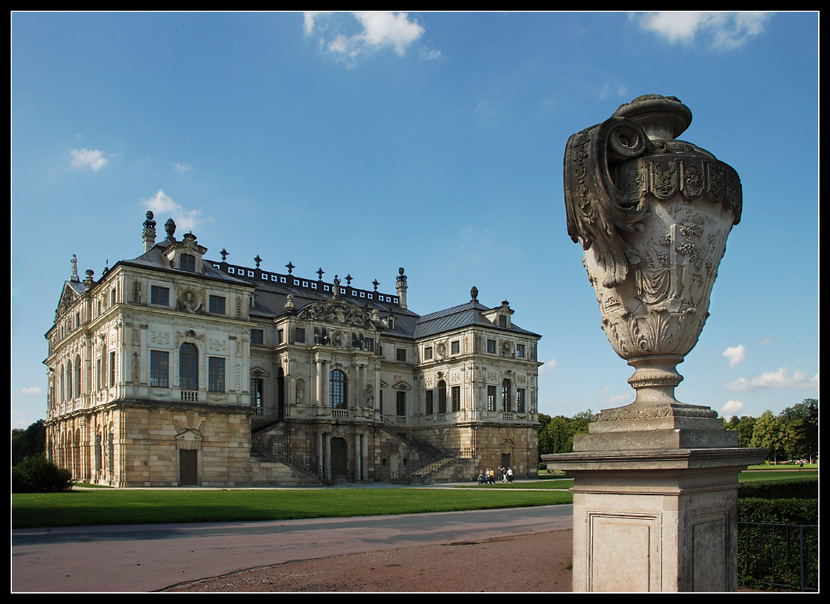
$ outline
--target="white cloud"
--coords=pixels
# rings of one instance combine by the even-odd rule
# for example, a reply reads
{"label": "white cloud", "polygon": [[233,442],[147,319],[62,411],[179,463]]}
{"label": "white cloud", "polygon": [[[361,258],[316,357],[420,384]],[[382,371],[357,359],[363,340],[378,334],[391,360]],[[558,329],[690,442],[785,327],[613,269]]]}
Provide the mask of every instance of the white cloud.
{"label": "white cloud", "polygon": [[175,171],[179,173],[183,173],[188,172],[192,170],[192,166],[188,164],[180,162],[173,163],[173,166]]}
{"label": "white cloud", "polygon": [[741,46],[762,33],[772,13],[764,12],[705,12],[684,11],[680,12],[660,12],[636,13],[631,16],[646,30],[656,34],[672,43],[690,44],[700,37],[704,37],[713,48],[720,50],[731,50]]}
{"label": "white cloud", "polygon": [[729,400],[721,409],[721,416],[725,417],[736,416],[740,414],[743,410],[745,406],[743,402],[735,400]]}
{"label": "white cloud", "polygon": [[199,210],[187,210],[175,202],[161,190],[160,190],[150,198],[141,201],[144,206],[149,210],[153,211],[157,221],[162,218],[162,225],[168,216],[171,217],[176,224],[177,228],[186,231],[191,231],[195,225],[204,221],[200,219],[202,212]]}
{"label": "white cloud", "polygon": [[630,391],[614,395],[608,396],[603,397],[602,401],[604,405],[619,406],[626,405],[634,401],[634,393]]}
{"label": "white cloud", "polygon": [[37,386],[32,386],[34,387],[25,387],[20,389],[20,393],[23,394],[41,394],[43,391],[41,387]]}
{"label": "white cloud", "polygon": [[780,389],[784,388],[797,389],[804,389],[817,388],[818,384],[818,375],[810,378],[802,371],[795,370],[791,377],[785,367],[781,367],[776,371],[766,372],[758,376],[752,376],[745,378],[741,378],[731,383],[725,384],[725,388],[731,391],[738,391],[745,392],[754,390],[769,389]]}
{"label": "white cloud", "polygon": [[87,168],[97,172],[99,170],[108,163],[108,160],[100,150],[91,150],[83,148],[81,149],[69,149],[71,167],[81,169]]}
{"label": "white cloud", "polygon": [[558,362],[554,359],[551,360],[543,364],[539,369],[539,374],[547,373],[553,371],[556,367]]}
{"label": "white cloud", "polygon": [[740,364],[746,360],[746,349],[744,345],[739,345],[734,347],[729,347],[723,352],[723,356],[727,358],[730,366],[735,366]]}
{"label": "white cloud", "polygon": [[[425,30],[417,21],[410,19],[408,13],[402,12],[367,11],[347,13],[304,12],[304,31],[309,37],[317,31],[320,35],[320,43],[339,59],[352,63],[362,56],[378,50],[391,49],[400,56],[404,56],[409,48],[424,34]],[[347,14],[356,20],[360,28],[358,32],[346,34],[337,31],[344,27],[349,28],[353,23],[342,20]],[[433,59],[440,57],[440,51],[428,50],[421,53],[422,58]]]}

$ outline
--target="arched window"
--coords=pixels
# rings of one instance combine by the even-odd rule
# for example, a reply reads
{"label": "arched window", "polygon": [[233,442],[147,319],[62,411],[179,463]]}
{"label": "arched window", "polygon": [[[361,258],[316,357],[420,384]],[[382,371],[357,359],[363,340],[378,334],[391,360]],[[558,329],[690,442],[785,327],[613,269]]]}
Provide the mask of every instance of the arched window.
{"label": "arched window", "polygon": [[73,373],[72,364],[70,360],[66,367],[66,399],[70,401],[73,397]]}
{"label": "arched window", "polygon": [[444,380],[440,380],[438,384],[438,413],[442,414],[447,412],[447,388],[446,384]]}
{"label": "arched window", "polygon": [[338,369],[335,369],[330,372],[330,406],[333,408],[346,408],[347,394],[346,386],[347,386],[346,376],[344,372]]}
{"label": "arched window", "polygon": [[502,385],[502,411],[507,412],[511,411],[511,385],[509,379],[504,379]]}
{"label": "arched window", "polygon": [[198,350],[194,344],[185,342],[181,345],[179,362],[180,368],[180,389],[188,391],[194,391],[198,390]]}

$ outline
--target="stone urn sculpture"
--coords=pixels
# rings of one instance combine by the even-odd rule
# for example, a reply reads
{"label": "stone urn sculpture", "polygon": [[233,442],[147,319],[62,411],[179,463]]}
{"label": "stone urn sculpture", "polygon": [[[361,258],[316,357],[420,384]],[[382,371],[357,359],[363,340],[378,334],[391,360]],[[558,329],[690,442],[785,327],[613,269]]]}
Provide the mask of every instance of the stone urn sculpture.
{"label": "stone urn sculpture", "polygon": [[740,221],[742,205],[741,183],[735,170],[696,145],[676,139],[691,124],[691,111],[676,98],[648,94],[620,107],[608,120],[569,137],[564,158],[564,185],[568,235],[585,249],[583,262],[598,300],[603,329],[614,351],[636,370],[629,380],[637,395],[629,406],[602,412],[597,419],[628,419],[679,414],[713,418],[717,412],[676,401],[673,390],[683,379],[675,368],[696,345],[708,315],[710,295],[731,228]]}

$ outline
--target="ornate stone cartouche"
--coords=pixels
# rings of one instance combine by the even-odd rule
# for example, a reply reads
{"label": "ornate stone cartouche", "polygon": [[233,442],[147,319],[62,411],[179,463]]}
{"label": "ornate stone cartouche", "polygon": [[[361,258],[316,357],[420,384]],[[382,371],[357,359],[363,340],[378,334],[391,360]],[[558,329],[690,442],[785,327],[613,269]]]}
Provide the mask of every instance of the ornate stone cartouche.
{"label": "ornate stone cartouche", "polygon": [[676,139],[691,124],[691,111],[676,98],[648,94],[620,107],[609,119],[569,137],[564,158],[564,187],[568,234],[585,249],[583,262],[598,300],[604,332],[615,352],[636,370],[629,380],[637,395],[625,414],[632,417],[654,406],[685,415],[694,411],[674,398],[674,389],[682,379],[675,368],[696,344],[708,315],[710,295],[732,226],[739,222],[742,208],[741,183],[735,170],[698,146]]}

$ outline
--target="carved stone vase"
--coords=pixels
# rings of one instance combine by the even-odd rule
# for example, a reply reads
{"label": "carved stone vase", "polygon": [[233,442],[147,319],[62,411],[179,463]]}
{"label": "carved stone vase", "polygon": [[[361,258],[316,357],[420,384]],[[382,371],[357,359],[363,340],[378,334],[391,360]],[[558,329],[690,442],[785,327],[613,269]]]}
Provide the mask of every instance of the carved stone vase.
{"label": "carved stone vase", "polygon": [[632,404],[614,411],[620,419],[665,415],[694,415],[692,406],[677,402],[673,390],[683,379],[675,368],[695,346],[708,316],[710,295],[730,230],[740,220],[742,205],[741,185],[737,172],[705,150],[676,138],[691,124],[691,111],[675,97],[647,95],[621,106],[608,120],[571,136],[565,149],[564,182],[568,235],[585,249],[583,263],[596,294],[602,318],[602,327],[614,351],[636,370],[629,381],[637,394]]}

